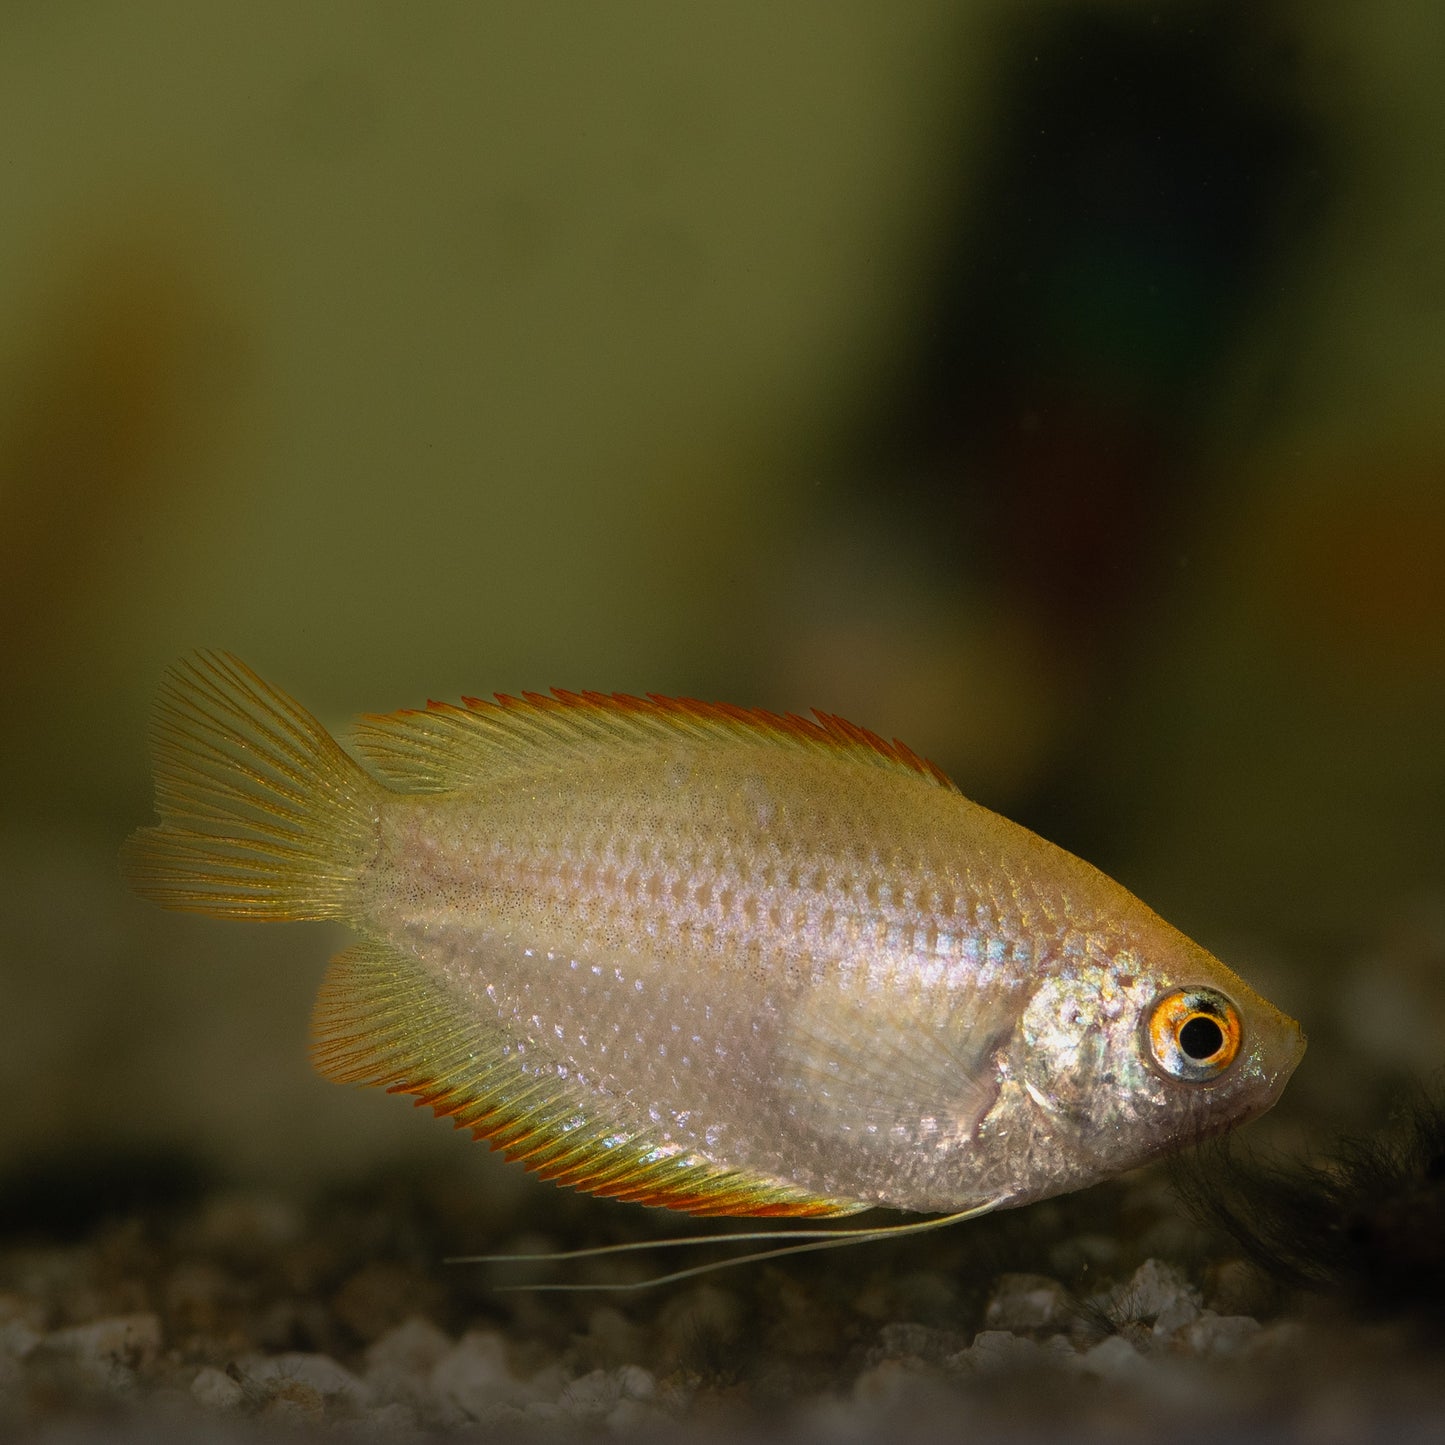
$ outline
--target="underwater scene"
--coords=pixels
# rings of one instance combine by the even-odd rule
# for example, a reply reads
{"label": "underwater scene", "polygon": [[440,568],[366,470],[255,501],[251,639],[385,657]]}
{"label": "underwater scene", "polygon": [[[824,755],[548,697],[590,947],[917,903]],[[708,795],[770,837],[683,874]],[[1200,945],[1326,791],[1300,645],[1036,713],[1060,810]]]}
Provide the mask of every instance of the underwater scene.
{"label": "underwater scene", "polygon": [[1445,11],[1425,0],[1359,6],[1062,0],[562,5],[167,5],[148,0],[0,12],[0,678],[0,1437],[33,1441],[359,1439],[931,1440],[1436,1438],[1445,1400]]}

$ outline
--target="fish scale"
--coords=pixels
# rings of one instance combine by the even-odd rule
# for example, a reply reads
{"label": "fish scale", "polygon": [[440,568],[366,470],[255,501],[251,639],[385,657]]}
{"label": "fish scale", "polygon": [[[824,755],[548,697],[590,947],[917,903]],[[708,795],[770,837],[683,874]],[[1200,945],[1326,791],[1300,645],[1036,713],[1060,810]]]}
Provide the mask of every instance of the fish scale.
{"label": "fish scale", "polygon": [[593,1192],[701,1213],[828,1215],[885,1205],[924,1212],[1012,1205],[1095,1181],[1270,1107],[1303,1051],[1301,1030],[1213,957],[1091,866],[965,798],[933,765],[836,717],[803,719],[692,701],[566,693],[467,702],[364,719],[355,742],[371,774],[299,706],[226,654],[202,654],[173,670],[160,702],[155,739],[159,824],[134,836],[125,857],[135,887],[167,906],[242,918],[343,918],[362,940],[331,963],[314,1015],[315,1061],[327,1076],[406,1092],[544,1175]]}

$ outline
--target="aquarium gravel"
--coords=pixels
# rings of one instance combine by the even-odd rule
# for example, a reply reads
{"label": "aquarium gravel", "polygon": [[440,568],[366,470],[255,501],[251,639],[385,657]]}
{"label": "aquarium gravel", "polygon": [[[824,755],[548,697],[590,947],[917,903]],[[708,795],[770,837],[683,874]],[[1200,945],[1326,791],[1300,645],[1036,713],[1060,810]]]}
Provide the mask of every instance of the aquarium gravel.
{"label": "aquarium gravel", "polygon": [[589,1436],[601,1438],[871,1440],[907,1429],[917,1438],[990,1439],[1079,1438],[1210,1438],[1333,1440],[1388,1427],[1399,1439],[1422,1438],[1445,1409],[1445,1388],[1414,1325],[1357,1322],[1315,1298],[1282,1292],[1182,1213],[1158,1172],[922,1239],[718,1272],[662,1290],[558,1293],[498,1290],[509,1279],[595,1284],[637,1281],[662,1267],[646,1255],[522,1269],[445,1264],[458,1249],[534,1250],[658,1235],[657,1214],[538,1191],[535,1206],[498,1237],[458,1176],[384,1177],[305,1201],[217,1188],[98,1221],[61,1241],[32,1225],[0,1249],[0,1436],[19,1440],[324,1438],[398,1440]]}

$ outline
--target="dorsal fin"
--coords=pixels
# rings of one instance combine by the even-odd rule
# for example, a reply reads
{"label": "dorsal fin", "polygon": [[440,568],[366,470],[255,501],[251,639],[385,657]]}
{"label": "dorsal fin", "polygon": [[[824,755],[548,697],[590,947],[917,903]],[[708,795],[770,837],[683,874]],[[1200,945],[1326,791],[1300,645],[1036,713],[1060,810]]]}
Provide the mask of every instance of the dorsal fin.
{"label": "dorsal fin", "polygon": [[467,1015],[427,973],[416,958],[379,942],[358,943],[331,961],[313,1012],[313,1061],[319,1072],[332,1081],[375,1085],[410,1095],[542,1177],[593,1194],[696,1214],[816,1218],[853,1214],[870,1206],[861,1202],[816,1195],[775,1176],[722,1166],[672,1145],[627,1121],[603,1099],[550,1071],[530,1071],[520,1050],[495,1025]]}
{"label": "dorsal fin", "polygon": [[651,746],[684,737],[719,747],[758,745],[819,751],[857,763],[902,771],[954,792],[955,786],[942,771],[898,740],[889,743],[873,732],[835,716],[815,711],[813,719],[691,699],[553,690],[551,694],[498,695],[495,701],[464,698],[461,706],[431,701],[426,708],[363,717],[355,733],[356,747],[390,782],[413,791],[443,791],[475,785],[564,756],[601,748]]}

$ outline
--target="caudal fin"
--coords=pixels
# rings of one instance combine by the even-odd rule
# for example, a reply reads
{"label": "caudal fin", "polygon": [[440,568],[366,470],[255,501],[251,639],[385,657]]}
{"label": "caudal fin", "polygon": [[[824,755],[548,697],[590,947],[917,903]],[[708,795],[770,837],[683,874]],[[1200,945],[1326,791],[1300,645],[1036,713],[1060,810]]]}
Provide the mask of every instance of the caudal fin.
{"label": "caudal fin", "polygon": [[152,733],[158,825],[137,830],[123,847],[122,868],[135,891],[165,907],[223,917],[284,920],[341,917],[351,912],[357,875],[374,845],[376,815],[385,790],[350,758],[311,714],[227,653],[201,653],[177,663],[168,673],[157,703]]}

